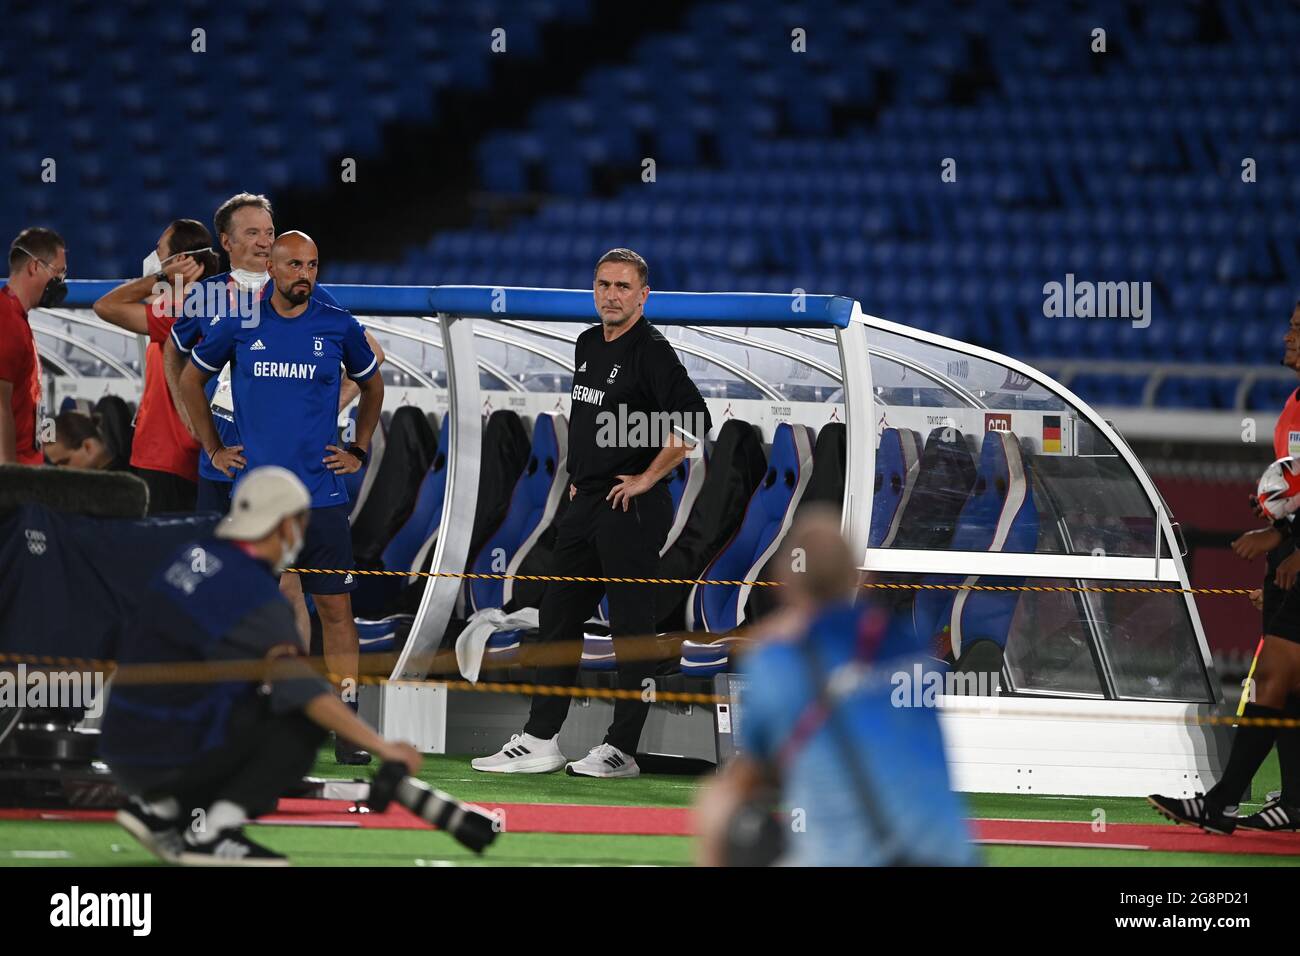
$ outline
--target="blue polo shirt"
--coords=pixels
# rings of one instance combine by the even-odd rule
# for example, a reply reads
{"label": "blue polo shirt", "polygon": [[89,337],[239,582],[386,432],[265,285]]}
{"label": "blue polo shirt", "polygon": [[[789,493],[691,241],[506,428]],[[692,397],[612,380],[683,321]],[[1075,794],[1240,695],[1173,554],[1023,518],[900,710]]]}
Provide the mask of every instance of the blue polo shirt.
{"label": "blue polo shirt", "polygon": [[261,300],[258,322],[222,320],[208,329],[205,337],[191,352],[191,361],[204,372],[215,374],[229,361],[235,421],[248,470],[268,464],[286,467],[301,479],[311,496],[313,509],[348,504],[345,481],[325,467],[326,445],[338,443],[337,413],[343,367],[351,379],[361,383],[375,374],[379,366],[359,321],[349,312],[313,296],[302,314],[287,319],[276,312],[269,294]]}
{"label": "blue polo shirt", "polygon": [[[241,290],[227,272],[206,279],[194,295],[195,307],[185,308],[172,327],[171,336],[180,352],[188,356],[197,342],[223,319],[229,320],[240,316],[248,310],[251,297],[261,298],[268,290],[269,281],[259,291]],[[232,415],[223,409],[212,408],[213,419],[222,444],[229,447],[241,444],[239,431]],[[214,467],[206,454],[199,454],[199,476],[212,481],[229,482],[233,480]],[[331,294],[316,284],[311,295],[333,306],[339,305]],[[215,375],[205,384],[205,393],[210,404],[220,381]]]}

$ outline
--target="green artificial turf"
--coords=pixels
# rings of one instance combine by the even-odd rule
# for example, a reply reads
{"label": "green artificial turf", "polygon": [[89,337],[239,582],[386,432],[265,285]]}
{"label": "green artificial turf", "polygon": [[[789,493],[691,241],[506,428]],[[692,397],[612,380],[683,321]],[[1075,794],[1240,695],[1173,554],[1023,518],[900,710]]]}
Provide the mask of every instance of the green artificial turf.
{"label": "green artificial turf", "polygon": [[[691,859],[691,841],[688,837],[504,834],[481,858],[440,832],[424,830],[393,830],[257,825],[248,831],[255,840],[289,856],[298,866],[597,865],[687,865]],[[0,866],[121,866],[162,865],[115,824],[27,821],[0,822]]]}
{"label": "green artificial turf", "polygon": [[[436,831],[259,825],[252,830],[254,837],[302,866],[599,865],[689,865],[692,859],[692,839],[673,836],[618,836],[522,833],[504,835],[480,858]],[[421,779],[470,802],[541,803],[675,807],[690,807],[700,777],[648,774],[632,779],[598,780],[568,777],[561,772],[542,776],[483,774],[470,769],[468,756],[426,756]],[[1,821],[0,826],[0,866],[153,866],[157,862],[115,824],[44,821]],[[1019,846],[985,846],[982,851],[987,864],[998,866],[1284,866],[1300,864],[1300,857]],[[1093,822],[1103,810],[1106,823],[1166,824],[1141,798],[1059,797],[1023,794],[966,794],[967,810],[972,817]],[[338,767],[331,748],[323,749],[312,774],[323,777],[368,778],[373,768]],[[1280,785],[1276,757],[1272,754],[1255,781],[1254,800]]]}
{"label": "green artificial turf", "polygon": [[[461,799],[472,802],[539,803],[668,807],[688,807],[692,804],[699,777],[645,774],[640,777],[604,780],[568,776],[562,772],[547,774],[493,774],[472,770],[469,756],[426,755],[419,778]],[[313,776],[368,779],[375,767],[350,767],[337,765],[330,747],[323,750],[312,772]]]}

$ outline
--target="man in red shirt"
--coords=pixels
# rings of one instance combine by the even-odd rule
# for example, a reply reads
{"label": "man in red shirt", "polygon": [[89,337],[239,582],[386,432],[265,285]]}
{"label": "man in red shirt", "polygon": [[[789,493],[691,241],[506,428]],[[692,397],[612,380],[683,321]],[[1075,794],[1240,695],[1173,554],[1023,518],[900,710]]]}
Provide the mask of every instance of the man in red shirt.
{"label": "man in red shirt", "polygon": [[[164,375],[162,346],[170,332],[177,311],[171,304],[178,282],[183,294],[217,264],[208,229],[195,220],[179,219],[171,223],[157,241],[157,263],[143,278],[125,283],[100,298],[93,306],[98,316],[108,322],[151,339],[146,351],[144,388],[136,420],[130,463],[133,471],[149,486],[149,514],[193,511],[195,503],[199,446],[173,404]],[[158,284],[166,284],[168,292],[158,295]]]}
{"label": "man in red shirt", "polygon": [[59,234],[46,228],[32,227],[21,232],[11,245],[8,258],[9,270],[7,285],[0,292],[0,464],[42,465],[44,461],[40,431],[40,420],[44,412],[39,358],[27,315],[31,308],[57,306],[66,295],[65,277],[67,272],[65,243]]}

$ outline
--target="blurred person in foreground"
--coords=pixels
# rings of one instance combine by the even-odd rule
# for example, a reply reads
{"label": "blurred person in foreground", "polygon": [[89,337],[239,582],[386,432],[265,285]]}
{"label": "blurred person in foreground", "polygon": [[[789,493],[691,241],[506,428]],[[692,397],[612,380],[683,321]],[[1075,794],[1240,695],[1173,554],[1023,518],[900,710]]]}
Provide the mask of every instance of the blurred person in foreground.
{"label": "blurred person in foreground", "polygon": [[[236,489],[230,512],[207,537],[185,544],[155,574],[116,656],[120,671],[108,703],[102,734],[102,753],[130,801],[117,815],[118,822],[162,861],[209,866],[286,866],[286,857],[247,838],[244,823],[274,810],[280,795],[311,768],[328,731],[415,774],[422,758],[412,745],[386,740],[361,721],[301,655],[292,610],[277,586],[276,575],[296,560],[307,538],[312,502],[306,486],[289,470],[271,465],[251,470]],[[129,680],[135,666],[168,665],[174,679]]]}
{"label": "blurred person in foreground", "polygon": [[[738,755],[700,795],[696,808],[699,864],[716,866],[769,862],[805,866],[974,865],[981,862],[970,840],[962,802],[951,790],[937,714],[901,685],[920,676],[925,649],[909,628],[891,626],[891,617],[882,607],[855,603],[858,573],[834,508],[808,507],[795,522],[787,543],[791,553],[805,558],[801,571],[781,569],[781,609],[761,623],[757,646],[741,663],[746,680],[736,707]],[[763,796],[779,789],[778,813]]]}
{"label": "blurred person in foreground", "polygon": [[44,451],[47,462],[54,466],[85,470],[123,471],[128,469],[128,465],[116,450],[112,449],[100,430],[98,416],[93,417],[70,410],[61,413],[55,417],[55,441],[44,443]]}

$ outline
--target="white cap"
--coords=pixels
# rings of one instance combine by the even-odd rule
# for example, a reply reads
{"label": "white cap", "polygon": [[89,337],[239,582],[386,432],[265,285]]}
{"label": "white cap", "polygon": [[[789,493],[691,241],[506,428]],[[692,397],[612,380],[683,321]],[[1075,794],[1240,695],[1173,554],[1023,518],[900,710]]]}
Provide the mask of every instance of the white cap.
{"label": "white cap", "polygon": [[270,534],[285,517],[293,516],[311,509],[311,499],[304,485],[290,470],[277,466],[263,466],[251,470],[236,484],[229,513],[216,526],[214,534],[221,538],[248,541],[260,540]]}

